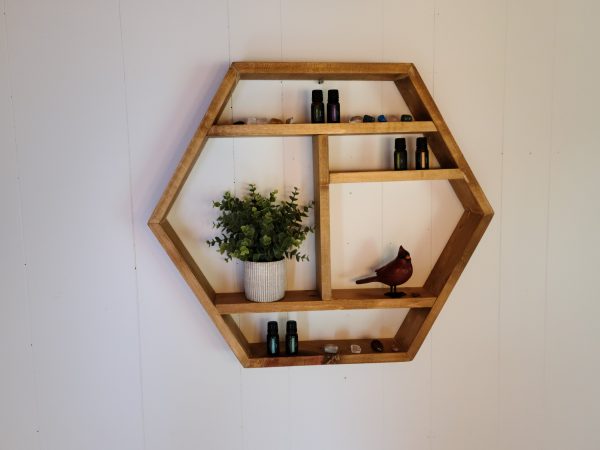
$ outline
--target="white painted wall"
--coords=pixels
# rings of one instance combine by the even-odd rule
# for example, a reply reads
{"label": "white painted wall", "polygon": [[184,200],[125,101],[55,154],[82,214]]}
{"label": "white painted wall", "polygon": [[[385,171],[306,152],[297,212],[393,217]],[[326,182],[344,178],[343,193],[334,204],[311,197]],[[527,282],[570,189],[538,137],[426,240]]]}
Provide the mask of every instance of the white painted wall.
{"label": "white painted wall", "polygon": [[[599,27],[600,5],[596,1],[487,0],[365,1],[183,0],[59,1],[5,0],[0,25],[0,249],[0,450],[327,449],[552,450],[600,448],[599,328],[600,299],[593,279],[599,247],[600,206],[594,173],[600,165],[600,147],[595,139],[600,99]],[[497,214],[416,359],[404,364],[243,370],[145,225],[149,215],[231,60],[415,61]],[[351,185],[333,188],[334,284],[344,286],[389,256],[399,242],[405,243],[419,264],[413,283],[423,280],[453,227],[460,209],[445,181],[420,183]],[[240,193],[249,180],[284,192],[299,184],[306,200],[312,196],[310,146],[308,138],[210,140],[173,214],[179,229],[219,291],[240,289],[240,269],[202,245],[214,216],[209,202],[228,188]],[[303,118],[311,82],[249,82],[241,84],[222,120],[253,115]],[[372,311],[288,314],[300,321],[302,337],[364,336],[391,333],[403,314]],[[403,112],[404,104],[385,83],[335,83],[341,91],[343,114]],[[332,167],[385,167],[393,137],[333,138]],[[289,286],[306,289],[314,285],[314,263],[290,266]],[[259,338],[268,315],[238,319],[251,340]]]}

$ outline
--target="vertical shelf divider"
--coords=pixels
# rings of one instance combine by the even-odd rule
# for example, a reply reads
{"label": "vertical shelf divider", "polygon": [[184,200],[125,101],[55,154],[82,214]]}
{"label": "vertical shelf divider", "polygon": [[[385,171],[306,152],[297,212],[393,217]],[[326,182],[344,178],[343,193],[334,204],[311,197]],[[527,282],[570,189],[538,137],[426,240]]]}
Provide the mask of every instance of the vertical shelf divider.
{"label": "vertical shelf divider", "polygon": [[329,158],[328,135],[318,135],[313,137],[313,168],[314,190],[315,205],[314,209],[315,213],[315,232],[316,236],[315,245],[316,246],[317,286],[322,300],[332,300],[331,277],[330,213],[329,192]]}

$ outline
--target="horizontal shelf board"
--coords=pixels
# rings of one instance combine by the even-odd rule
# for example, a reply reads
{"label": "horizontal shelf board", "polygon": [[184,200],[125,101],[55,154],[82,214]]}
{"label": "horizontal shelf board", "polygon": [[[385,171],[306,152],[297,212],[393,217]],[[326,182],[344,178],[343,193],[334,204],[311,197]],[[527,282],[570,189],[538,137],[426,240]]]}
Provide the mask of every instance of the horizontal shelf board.
{"label": "horizontal shelf board", "polygon": [[235,62],[231,65],[238,71],[241,79],[271,80],[374,80],[393,81],[405,77],[412,66],[412,63],[338,63],[316,62]]}
{"label": "horizontal shelf board", "polygon": [[[350,364],[407,361],[411,359],[406,352],[392,352],[392,346],[393,342],[392,338],[380,339],[384,347],[384,352],[378,354],[372,350],[370,345],[371,339],[318,340],[310,341],[302,341],[300,335],[299,348],[299,354],[295,356],[286,356],[270,357],[266,355],[266,343],[250,343],[250,350],[249,367],[278,367],[312,365],[322,365],[325,361],[324,345],[329,344],[338,345],[340,358],[336,364]],[[361,345],[361,354],[352,354],[349,346],[353,344]],[[284,353],[285,345],[281,341],[280,348]]]}
{"label": "horizontal shelf board", "polygon": [[215,305],[220,314],[249,313],[283,312],[290,311],[304,311],[317,310],[321,300],[319,293],[314,290],[299,290],[297,291],[286,291],[285,297],[281,300],[274,302],[261,303],[247,300],[243,292],[217,294],[215,300]]}
{"label": "horizontal shelf board", "polygon": [[286,296],[281,300],[275,302],[263,303],[247,301],[243,293],[225,293],[216,295],[215,305],[220,314],[283,312],[370,309],[415,308],[427,308],[432,306],[436,298],[424,292],[422,288],[399,288],[408,294],[402,298],[390,298],[383,295],[388,289],[378,288],[354,289],[333,289],[332,294],[333,300],[321,300],[319,293],[313,290],[286,291]]}
{"label": "horizontal shelf board", "polygon": [[338,172],[330,172],[330,184],[341,183],[380,182],[403,181],[438,180],[464,179],[464,173],[459,169],[429,169],[427,170],[414,170],[392,171],[360,171]]}
{"label": "horizontal shelf board", "polygon": [[354,135],[377,134],[416,134],[436,132],[437,130],[433,122],[429,121],[415,121],[411,122],[389,122],[355,123],[295,124],[270,124],[240,125],[214,125],[209,129],[208,137],[232,137],[289,136],[332,135]]}

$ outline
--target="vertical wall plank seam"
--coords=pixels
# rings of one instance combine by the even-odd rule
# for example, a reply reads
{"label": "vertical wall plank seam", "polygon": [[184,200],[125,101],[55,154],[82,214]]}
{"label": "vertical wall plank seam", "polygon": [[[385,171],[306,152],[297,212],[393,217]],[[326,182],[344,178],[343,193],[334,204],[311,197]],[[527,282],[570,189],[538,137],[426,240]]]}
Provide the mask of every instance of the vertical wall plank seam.
{"label": "vertical wall plank seam", "polygon": [[[384,214],[384,200],[385,192],[383,183],[379,182],[380,218],[380,255],[385,255],[384,226],[385,215]],[[381,51],[380,62],[385,62],[385,0],[381,0],[380,8],[381,12],[380,18],[381,22],[381,26],[379,28],[381,31],[381,41],[380,39]],[[385,404],[384,385],[385,375],[388,365],[384,364],[380,364],[380,370],[381,405],[380,405],[382,416],[385,416]],[[384,98],[384,84],[388,82],[378,81],[380,94],[380,113],[383,114]],[[385,439],[385,433],[384,425],[385,421],[381,419],[380,424],[379,436]]]}
{"label": "vertical wall plank seam", "polygon": [[[380,196],[380,251],[381,255],[385,255],[384,228],[384,222],[385,218],[384,209],[384,197],[385,195],[383,183],[379,183],[380,189],[379,198]],[[381,53],[380,62],[385,62],[385,13],[384,15],[385,7],[385,0],[381,0],[381,25],[379,28],[381,31]],[[379,109],[383,114],[384,94],[384,82],[379,80],[378,85],[379,83],[380,105]]]}
{"label": "vertical wall plank seam", "polygon": [[118,14],[121,51],[121,58],[123,73],[123,103],[125,115],[125,122],[128,158],[129,192],[130,219],[133,259],[134,266],[133,271],[135,287],[138,346],[138,364],[139,378],[140,400],[140,413],[142,437],[142,448],[146,449],[145,407],[144,396],[144,383],[142,355],[142,343],[141,304],[140,297],[139,280],[137,268],[137,251],[135,225],[135,213],[133,193],[132,153],[131,148],[128,100],[126,63],[123,32],[122,2],[118,0]]}
{"label": "vertical wall plank seam", "polygon": [[[429,381],[428,385],[429,391],[429,416],[427,441],[429,449],[433,450],[433,412],[434,408],[433,391],[433,371],[434,363],[433,338],[429,337],[426,341],[429,351]],[[435,99],[435,75],[436,53],[436,38],[437,16],[437,1],[433,0],[432,5],[432,37],[431,60],[431,96]],[[434,250],[434,240],[433,201],[433,183],[429,182],[430,189],[429,194],[429,257],[428,266],[432,271],[434,258],[433,254]]]}
{"label": "vertical wall plank seam", "polygon": [[292,388],[291,390],[292,382],[291,378],[292,376],[292,367],[287,367],[287,401],[288,405],[287,410],[287,415],[288,433],[287,433],[289,449],[292,450],[294,446],[294,442],[293,439],[294,435],[292,427],[293,422],[292,411],[291,404],[292,406]]}
{"label": "vertical wall plank seam", "polygon": [[502,110],[501,121],[501,128],[502,132],[500,146],[501,150],[500,167],[500,192],[499,207],[497,213],[500,219],[499,228],[499,246],[498,257],[499,261],[498,272],[498,294],[497,317],[497,342],[496,346],[497,356],[497,391],[496,414],[497,412],[496,424],[497,436],[499,436],[502,413],[502,397],[501,388],[502,384],[501,375],[502,359],[501,361],[502,329],[501,317],[503,293],[502,289],[503,271],[503,232],[504,216],[503,212],[504,208],[504,175],[505,167],[504,162],[505,150],[507,95],[507,72],[508,50],[509,0],[505,0],[505,20],[504,49],[504,61]]}
{"label": "vertical wall plank seam", "polygon": [[546,436],[546,429],[548,421],[548,378],[547,374],[548,358],[548,347],[547,343],[548,327],[547,316],[548,318],[549,266],[550,244],[550,216],[552,184],[552,156],[555,150],[554,129],[554,113],[556,105],[556,72],[558,67],[557,48],[558,20],[557,21],[558,5],[558,0],[554,0],[552,4],[553,6],[553,23],[552,50],[552,66],[550,87],[551,91],[549,94],[550,100],[550,108],[548,108],[548,117],[550,149],[547,165],[547,181],[546,227],[545,252],[544,259],[545,263],[544,272],[544,296],[543,321],[543,337],[542,335],[544,362],[542,372],[543,391],[542,400],[542,409],[543,413],[542,424],[542,436]]}
{"label": "vertical wall plank seam", "polygon": [[[433,381],[434,379],[434,340],[432,335],[428,340],[430,349],[430,357],[429,402],[429,432],[428,441],[430,450],[433,450],[434,446],[434,389]],[[436,74],[437,37],[438,15],[438,7],[437,0],[433,0],[433,39],[432,51],[431,84],[431,94],[435,101],[436,98],[435,86]],[[430,267],[433,260],[433,218],[430,216]],[[433,200],[432,195],[430,199],[431,203]]]}
{"label": "vertical wall plank seam", "polygon": [[[231,9],[230,0],[227,0],[226,6],[227,18],[227,46],[229,66],[231,66],[232,61],[231,52],[231,17],[230,13]],[[236,184],[235,143],[235,138],[229,138],[229,142],[231,143],[231,155],[233,178],[233,194],[236,195]],[[234,283],[236,283],[236,278],[237,268],[239,264],[237,260],[228,265],[229,274]],[[234,92],[233,92],[229,99],[229,107],[232,121],[233,123],[233,102]],[[232,317],[239,327],[240,325],[240,316],[237,314]],[[242,368],[240,368],[240,378],[242,373]]]}
{"label": "vertical wall plank seam", "polygon": [[[286,367],[287,395],[287,414],[288,418],[287,423],[287,435],[289,447],[293,449],[293,435],[291,427],[292,422],[291,413],[291,373],[292,367]],[[286,169],[286,154],[285,149],[286,137],[282,136],[281,138],[281,147],[282,157],[281,161],[282,165],[283,183],[283,190],[282,197],[287,196],[286,188],[288,179],[288,175]],[[285,62],[283,50],[283,0],[279,0],[279,21],[280,31],[279,35],[280,41],[280,60]],[[281,98],[281,106],[280,104],[281,117],[285,124],[284,91],[284,80],[280,80]],[[290,313],[287,311],[284,315],[286,319],[286,323],[290,318]]]}
{"label": "vertical wall plank seam", "polygon": [[242,372],[244,369],[240,364],[240,375],[239,379],[240,397],[240,409],[239,407],[240,415],[240,436],[241,440],[240,445],[240,449],[243,450],[245,446],[244,445],[245,441],[244,436],[245,427],[244,429],[244,398],[243,379]]}
{"label": "vertical wall plank seam", "polygon": [[437,0],[433,0],[433,36],[432,61],[433,59],[432,68],[432,80],[431,93],[435,100],[435,82],[436,66],[437,50],[436,46],[437,38],[437,29],[439,12]]}
{"label": "vertical wall plank seam", "polygon": [[16,176],[18,196],[18,217],[19,227],[21,232],[20,236],[22,244],[21,250],[23,265],[23,273],[25,284],[25,295],[27,302],[29,346],[29,359],[32,370],[32,378],[34,391],[33,396],[34,419],[35,421],[32,428],[34,432],[34,441],[38,450],[41,449],[40,427],[39,386],[36,365],[36,349],[34,345],[33,324],[33,311],[30,290],[29,270],[27,266],[28,255],[25,231],[24,227],[22,183],[20,173],[20,167],[19,148],[17,134],[16,113],[15,113],[10,51],[10,42],[8,29],[7,8],[8,0],[4,0],[2,14],[2,19],[4,23],[5,38],[7,65],[7,75],[9,96],[10,114],[12,123],[15,159]]}
{"label": "vertical wall plank seam", "polygon": [[[244,368],[239,364],[239,397],[240,401],[239,416],[240,438],[240,446],[239,448],[243,450],[245,441],[244,436],[244,417],[243,413],[244,409],[243,394],[243,374]],[[227,20],[227,46],[229,65],[230,67],[232,62],[231,51],[231,0],[227,0],[226,4]],[[236,167],[235,158],[236,154],[235,149],[235,138],[230,138],[231,144],[231,150],[233,170],[233,192],[236,196]],[[237,261],[230,265],[230,274],[235,283],[237,263]],[[232,122],[233,120],[233,103],[234,99],[233,92],[229,99]],[[240,316],[235,314],[234,319],[240,328]]]}

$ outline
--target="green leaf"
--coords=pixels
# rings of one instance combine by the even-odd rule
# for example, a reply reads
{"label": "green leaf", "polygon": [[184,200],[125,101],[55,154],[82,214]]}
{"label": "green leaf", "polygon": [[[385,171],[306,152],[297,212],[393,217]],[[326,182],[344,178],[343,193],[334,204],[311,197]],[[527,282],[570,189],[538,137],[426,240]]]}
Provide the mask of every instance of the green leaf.
{"label": "green leaf", "polygon": [[226,261],[236,258],[243,260],[262,261],[272,261],[284,258],[294,258],[298,261],[308,259],[306,255],[300,254],[299,247],[306,238],[307,234],[314,231],[314,227],[303,223],[309,212],[315,206],[312,201],[305,205],[298,205],[299,190],[295,187],[289,196],[289,201],[277,201],[278,192],[274,190],[264,196],[259,193],[255,184],[249,184],[247,194],[242,198],[235,197],[228,191],[223,194],[223,198],[219,201],[212,201],[213,207],[218,208],[220,212],[219,216],[213,224],[214,228],[220,231],[220,235],[206,241],[207,245],[218,247],[218,251],[225,256]]}

